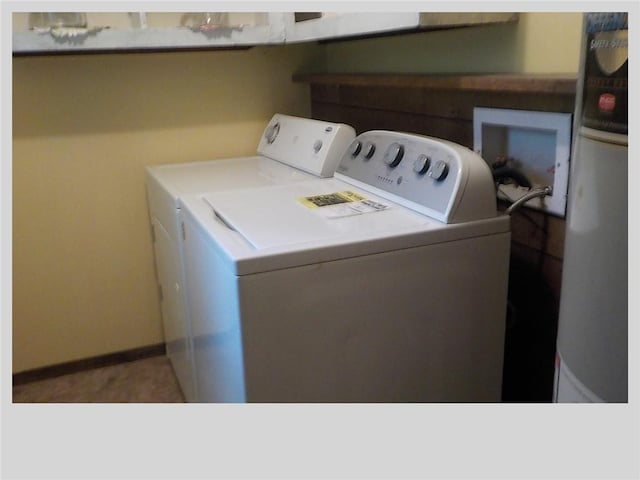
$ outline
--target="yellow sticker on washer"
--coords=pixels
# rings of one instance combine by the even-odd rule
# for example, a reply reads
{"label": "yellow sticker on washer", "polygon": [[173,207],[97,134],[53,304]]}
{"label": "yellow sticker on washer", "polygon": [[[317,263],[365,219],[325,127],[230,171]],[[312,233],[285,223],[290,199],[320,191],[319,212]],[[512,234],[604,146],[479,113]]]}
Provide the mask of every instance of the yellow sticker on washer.
{"label": "yellow sticker on washer", "polygon": [[341,192],[337,192],[300,198],[299,200],[301,203],[309,208],[317,208],[340,204],[365,200],[365,197],[350,191],[343,191]]}
{"label": "yellow sticker on washer", "polygon": [[299,198],[300,203],[325,218],[338,218],[385,210],[390,207],[388,205],[368,199],[362,195],[349,191],[344,191]]}

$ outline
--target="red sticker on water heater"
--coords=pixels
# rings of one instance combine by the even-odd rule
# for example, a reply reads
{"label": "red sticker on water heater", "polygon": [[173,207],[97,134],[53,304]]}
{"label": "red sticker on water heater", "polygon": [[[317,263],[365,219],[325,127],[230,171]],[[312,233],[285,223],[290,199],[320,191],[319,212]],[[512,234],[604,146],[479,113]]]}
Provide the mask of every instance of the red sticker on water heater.
{"label": "red sticker on water heater", "polygon": [[609,93],[601,94],[598,100],[598,107],[600,111],[610,112],[614,110],[616,103],[616,99],[615,95]]}

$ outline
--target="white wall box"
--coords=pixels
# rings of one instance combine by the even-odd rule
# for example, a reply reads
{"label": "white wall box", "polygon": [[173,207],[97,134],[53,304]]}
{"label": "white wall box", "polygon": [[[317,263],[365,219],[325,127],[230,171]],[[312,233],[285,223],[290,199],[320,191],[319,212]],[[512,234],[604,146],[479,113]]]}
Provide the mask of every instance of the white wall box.
{"label": "white wall box", "polygon": [[[486,108],[475,107],[473,116],[474,150],[484,158],[490,166],[500,158],[509,158],[509,164],[528,178],[532,184],[533,189],[552,185],[553,191],[551,196],[529,200],[525,206],[547,212],[561,217],[565,217],[568,184],[572,121],[572,114],[532,111]],[[497,197],[513,202],[525,195],[531,189],[515,184],[500,184]]]}

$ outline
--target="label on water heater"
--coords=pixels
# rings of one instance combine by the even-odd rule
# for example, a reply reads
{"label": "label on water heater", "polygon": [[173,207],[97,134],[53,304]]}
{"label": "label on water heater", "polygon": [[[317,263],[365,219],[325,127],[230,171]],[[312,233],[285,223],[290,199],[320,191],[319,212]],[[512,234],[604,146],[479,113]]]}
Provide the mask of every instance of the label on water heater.
{"label": "label on water heater", "polygon": [[586,19],[586,37],[587,47],[584,71],[583,115],[582,122],[584,126],[599,130],[623,134],[628,133],[628,13],[590,13],[585,15]]}

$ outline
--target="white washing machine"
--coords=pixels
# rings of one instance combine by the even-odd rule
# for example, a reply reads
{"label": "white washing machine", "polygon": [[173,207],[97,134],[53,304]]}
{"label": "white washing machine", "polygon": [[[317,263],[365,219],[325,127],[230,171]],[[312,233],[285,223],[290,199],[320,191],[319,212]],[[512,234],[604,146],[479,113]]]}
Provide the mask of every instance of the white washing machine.
{"label": "white washing machine", "polygon": [[286,184],[321,177],[332,176],[343,153],[355,137],[355,132],[351,126],[277,114],[269,122],[259,142],[256,156],[189,163],[148,167],[146,173],[147,194],[153,234],[157,276],[160,288],[161,306],[167,353],[187,401],[197,401],[196,375],[193,357],[187,306],[184,300],[184,275],[182,259],[182,232],[178,217],[181,196],[188,192],[212,191],[277,184]]}
{"label": "white washing machine", "polygon": [[510,236],[510,217],[497,214],[493,178],[486,164],[477,154],[457,144],[422,136],[373,130],[359,135],[345,153],[333,178],[185,196],[181,213],[185,234],[185,269],[200,400],[214,402],[500,402],[504,343]]}

